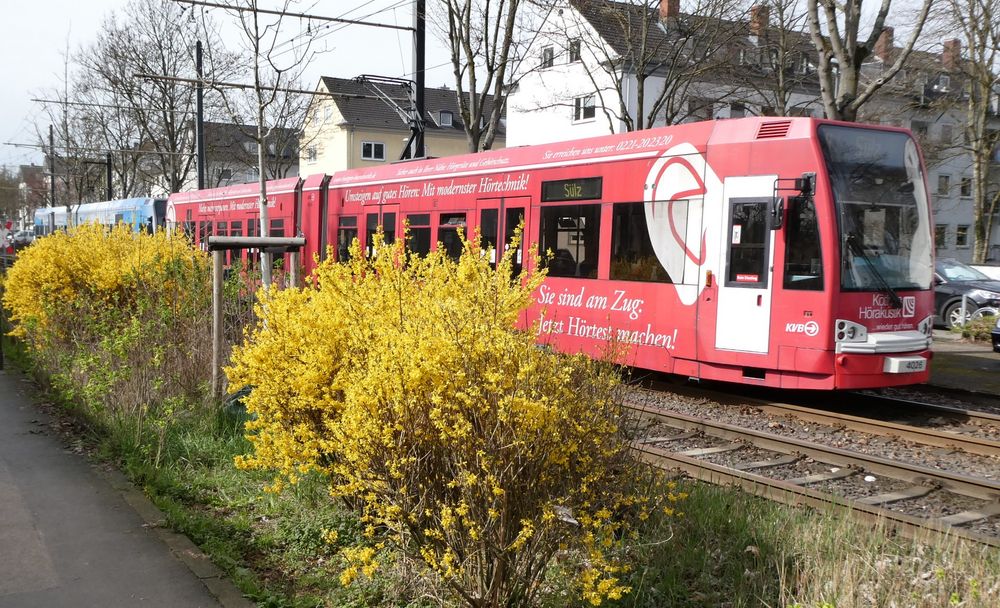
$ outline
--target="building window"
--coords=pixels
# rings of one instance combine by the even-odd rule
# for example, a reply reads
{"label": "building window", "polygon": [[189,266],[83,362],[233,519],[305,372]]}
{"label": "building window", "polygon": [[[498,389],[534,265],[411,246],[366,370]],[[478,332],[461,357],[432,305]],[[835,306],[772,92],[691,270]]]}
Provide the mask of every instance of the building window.
{"label": "building window", "polygon": [[960,193],[961,197],[972,197],[972,178],[965,176],[961,178]]}
{"label": "building window", "polygon": [[956,248],[968,248],[969,246],[968,234],[969,230],[969,225],[960,225],[956,227]]}
{"label": "building window", "polygon": [[541,56],[541,63],[540,67],[543,69],[552,67],[554,62],[554,51],[553,47],[546,47],[542,49]]}
{"label": "building window", "polygon": [[938,180],[937,195],[948,195],[950,188],[950,175],[939,175]]}
{"label": "building window", "polygon": [[939,250],[947,248],[947,225],[941,224],[937,224],[935,227],[934,239],[935,237],[935,248]]}
{"label": "building window", "polygon": [[593,95],[589,95],[587,96],[575,98],[574,103],[574,121],[580,121],[594,119],[596,115],[595,96]]}
{"label": "building window", "polygon": [[910,128],[914,135],[921,136],[926,136],[928,131],[928,123],[923,121],[913,120],[912,119]]}
{"label": "building window", "polygon": [[317,148],[314,146],[309,146],[307,149],[307,161],[311,162],[315,162],[317,159]]}
{"label": "building window", "polygon": [[581,43],[580,39],[571,39],[569,42],[569,63],[581,61]]}
{"label": "building window", "polygon": [[362,159],[366,160],[385,161],[385,144],[380,142],[362,142]]}
{"label": "building window", "polygon": [[942,124],[940,132],[940,140],[942,144],[950,145],[953,141],[953,130],[951,124]]}
{"label": "building window", "polygon": [[730,118],[742,118],[747,116],[746,106],[742,103],[730,103]]}
{"label": "building window", "polygon": [[227,181],[232,179],[232,170],[227,168],[219,170],[219,181]]}
{"label": "building window", "polygon": [[808,55],[801,55],[799,61],[799,73],[804,75],[809,73],[810,69],[810,63]]}
{"label": "building window", "polygon": [[449,127],[453,126],[453,112],[443,110],[439,112],[439,125],[442,127]]}

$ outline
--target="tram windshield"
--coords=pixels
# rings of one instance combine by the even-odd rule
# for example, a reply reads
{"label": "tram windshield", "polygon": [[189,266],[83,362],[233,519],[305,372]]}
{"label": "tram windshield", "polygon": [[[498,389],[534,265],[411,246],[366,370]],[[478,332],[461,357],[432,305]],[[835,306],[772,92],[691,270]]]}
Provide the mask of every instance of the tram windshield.
{"label": "tram windshield", "polygon": [[896,302],[895,290],[930,289],[933,275],[930,213],[923,172],[916,145],[910,137],[903,133],[833,125],[821,125],[819,135],[838,215],[841,259],[841,286],[846,291],[884,291]]}

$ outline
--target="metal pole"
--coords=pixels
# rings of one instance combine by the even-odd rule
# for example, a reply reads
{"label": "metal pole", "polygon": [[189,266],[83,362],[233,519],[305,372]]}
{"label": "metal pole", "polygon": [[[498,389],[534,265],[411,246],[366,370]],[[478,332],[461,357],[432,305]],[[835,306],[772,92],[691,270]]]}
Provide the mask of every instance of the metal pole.
{"label": "metal pole", "polygon": [[196,43],[196,73],[197,77],[196,92],[196,123],[195,127],[196,147],[197,181],[197,186],[199,190],[205,189],[205,152],[203,122],[204,118],[203,101],[203,74],[202,51],[202,44],[199,39]]}
{"label": "metal pole", "polygon": [[[4,287],[2,282],[0,282],[0,370],[4,369],[5,360],[4,357],[4,347],[3,342],[6,335],[5,311],[2,303],[4,291]],[[3,268],[1,274],[6,272],[6,266],[7,262],[6,255],[4,252]]]}
{"label": "metal pole", "polygon": [[412,158],[421,158],[425,156],[424,131],[422,126],[425,116],[425,101],[424,97],[425,81],[425,17],[426,13],[425,6],[426,0],[416,0],[415,15],[414,39],[415,45],[414,51],[415,93],[416,130],[413,145],[413,151]]}
{"label": "metal pole", "polygon": [[107,200],[109,201],[113,200],[112,171],[112,156],[111,152],[106,152],[106,166],[107,170],[106,174],[107,182]]}
{"label": "metal pole", "polygon": [[290,286],[297,289],[300,285],[300,267],[299,269],[300,261],[300,251],[293,251],[289,253],[290,276]]}
{"label": "metal pole", "polygon": [[212,397],[218,399],[221,395],[221,363],[223,326],[222,311],[223,287],[223,268],[225,251],[216,249],[213,253],[213,310],[212,333],[212,362],[211,385]]}
{"label": "metal pole", "polygon": [[55,160],[54,137],[54,130],[52,125],[50,125],[49,130],[50,165],[50,206],[54,207],[56,203],[55,172]]}

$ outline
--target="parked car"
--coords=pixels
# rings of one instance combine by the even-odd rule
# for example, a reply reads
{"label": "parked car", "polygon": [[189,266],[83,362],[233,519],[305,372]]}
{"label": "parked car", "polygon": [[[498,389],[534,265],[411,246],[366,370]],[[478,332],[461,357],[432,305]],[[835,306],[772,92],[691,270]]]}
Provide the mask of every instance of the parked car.
{"label": "parked car", "polygon": [[31,244],[34,240],[34,234],[32,230],[20,230],[11,234],[11,244],[16,248],[22,248]]}
{"label": "parked car", "polygon": [[965,321],[969,320],[981,309],[985,312],[996,314],[993,309],[1000,309],[1000,281],[993,280],[983,273],[965,264],[953,259],[938,259],[935,264],[935,308],[940,324],[952,328],[963,324],[961,308],[963,295],[967,296]]}
{"label": "parked car", "polygon": [[991,339],[992,343],[993,351],[1000,353],[1000,316],[998,316],[996,323],[991,331]]}

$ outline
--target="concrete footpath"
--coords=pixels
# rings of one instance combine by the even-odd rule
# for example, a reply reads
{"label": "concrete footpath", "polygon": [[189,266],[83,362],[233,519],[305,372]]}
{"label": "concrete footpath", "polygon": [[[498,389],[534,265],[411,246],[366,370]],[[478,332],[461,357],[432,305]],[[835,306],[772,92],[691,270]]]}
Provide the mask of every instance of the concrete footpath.
{"label": "concrete footpath", "polygon": [[0,592],[0,608],[165,607],[229,607],[251,605],[187,538],[157,526],[164,516],[119,474],[104,472],[64,446],[49,425],[50,419],[36,409],[31,400],[31,386],[18,371],[0,371]]}

